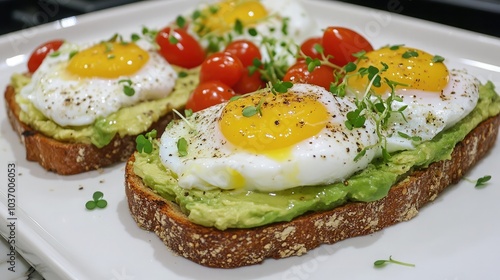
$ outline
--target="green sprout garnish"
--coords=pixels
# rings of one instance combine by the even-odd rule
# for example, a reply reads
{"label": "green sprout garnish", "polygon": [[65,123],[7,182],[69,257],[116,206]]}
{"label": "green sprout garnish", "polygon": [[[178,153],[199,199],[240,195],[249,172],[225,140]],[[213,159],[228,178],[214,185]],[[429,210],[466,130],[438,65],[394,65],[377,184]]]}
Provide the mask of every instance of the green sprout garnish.
{"label": "green sprout garnish", "polygon": [[69,59],[73,58],[78,52],[77,50],[72,50],[74,51],[71,51],[69,55]]}
{"label": "green sprout garnish", "polygon": [[145,134],[145,136],[141,134],[136,137],[136,150],[140,153],[145,153],[150,154],[153,150],[153,141],[157,136],[157,131],[154,129],[149,132]]}
{"label": "green sprout garnish", "polygon": [[123,84],[123,90],[124,94],[128,96],[132,96],[135,94],[135,90],[132,86],[132,81],[129,79],[123,79],[118,81],[119,84]]}
{"label": "green sprout garnish", "polygon": [[479,188],[485,186],[491,180],[492,176],[488,175],[481,177],[476,180],[471,179],[467,178],[463,178],[467,181],[471,183],[475,184],[475,188]]}
{"label": "green sprout garnish", "polygon": [[181,157],[187,156],[188,152],[187,153],[188,144],[187,140],[185,138],[181,137],[177,142],[177,147],[180,158]]}
{"label": "green sprout garnish", "polygon": [[103,193],[99,191],[95,191],[93,195],[93,200],[91,200],[87,201],[85,205],[86,209],[91,210],[95,209],[96,208],[104,208],[107,206],[107,202],[104,198],[103,200]]}
{"label": "green sprout garnish", "polygon": [[431,61],[434,63],[442,62],[446,59],[444,57],[437,55],[435,55],[432,59]]}
{"label": "green sprout garnish", "polygon": [[407,52],[403,53],[402,57],[408,59],[414,57],[418,57],[419,55],[417,51],[405,51]]}
{"label": "green sprout garnish", "polygon": [[176,19],[176,23],[178,27],[183,28],[185,27],[186,23],[186,19],[182,16],[179,15]]}
{"label": "green sprout garnish", "polygon": [[390,255],[389,259],[385,260],[387,259],[376,260],[374,263],[374,266],[377,267],[383,267],[388,264],[390,263],[395,264],[412,267],[415,267],[415,264],[408,263],[395,260]]}
{"label": "green sprout garnish", "polygon": [[59,51],[54,51],[48,56],[53,57],[57,57],[62,53]]}

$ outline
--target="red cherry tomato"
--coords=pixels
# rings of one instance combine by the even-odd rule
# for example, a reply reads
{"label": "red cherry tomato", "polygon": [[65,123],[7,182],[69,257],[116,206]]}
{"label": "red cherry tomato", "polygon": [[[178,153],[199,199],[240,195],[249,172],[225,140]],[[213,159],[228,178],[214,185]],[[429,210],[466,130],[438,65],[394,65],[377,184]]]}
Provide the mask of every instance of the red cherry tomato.
{"label": "red cherry tomato", "polygon": [[45,43],[39,46],[34,50],[29,59],[27,65],[29,73],[34,73],[39,67],[49,52],[58,50],[60,47],[64,42],[64,40],[53,40]]}
{"label": "red cherry tomato", "polygon": [[156,41],[160,48],[159,53],[171,64],[186,68],[193,68],[200,65],[205,60],[205,52],[199,42],[185,30],[180,28],[172,30],[170,27],[166,27],[159,32],[156,37]]}
{"label": "red cherry tomato", "polygon": [[234,91],[238,94],[243,94],[253,92],[259,89],[264,88],[266,84],[261,78],[261,74],[259,71],[255,71],[252,75],[249,75],[249,71],[246,67],[242,76],[238,82],[232,87]]}
{"label": "red cherry tomato", "polygon": [[194,112],[198,111],[223,102],[228,101],[234,96],[235,96],[235,92],[230,87],[219,81],[210,81],[201,83],[197,86],[191,94],[188,100],[186,105],[186,109],[190,109]]}
{"label": "red cherry tomato", "polygon": [[314,59],[316,58],[321,59],[321,54],[316,51],[315,46],[318,45],[322,46],[322,37],[313,37],[308,39],[302,43],[300,48],[303,54]]}
{"label": "red cherry tomato", "polygon": [[301,60],[296,63],[289,68],[285,74],[284,78],[283,76],[283,81],[289,81],[293,83],[306,83],[310,73],[307,68],[308,68],[307,65],[304,60]]}
{"label": "red cherry tomato", "polygon": [[351,55],[362,50],[368,52],[374,49],[368,40],[358,33],[350,29],[341,27],[327,27],[323,33],[322,42],[325,54],[333,56],[333,58],[329,61],[341,67],[349,62],[353,62],[357,59]]}
{"label": "red cherry tomato", "polygon": [[236,40],[232,42],[227,45],[224,51],[230,53],[236,57],[240,59],[244,67],[247,67],[253,65],[254,58],[255,59],[261,60],[262,58],[260,50],[253,42],[243,39],[241,40]]}
{"label": "red cherry tomato", "polygon": [[321,86],[324,88],[328,91],[330,90],[331,83],[335,82],[334,71],[334,69],[326,65],[321,65],[319,66],[318,66],[311,72],[309,77],[307,81],[310,84]]}
{"label": "red cherry tomato", "polygon": [[312,72],[309,72],[307,65],[304,61],[300,61],[295,64],[291,66],[285,75],[283,79],[285,81],[289,81],[295,83],[305,83],[317,85],[322,87],[329,91],[331,83],[335,81],[334,73],[334,69],[328,66],[324,65],[316,66]]}
{"label": "red cherry tomato", "polygon": [[201,64],[200,75],[200,83],[210,81],[220,81],[230,87],[234,86],[238,82],[242,76],[244,71],[244,68],[240,60],[236,57],[229,53],[218,52],[211,55]]}

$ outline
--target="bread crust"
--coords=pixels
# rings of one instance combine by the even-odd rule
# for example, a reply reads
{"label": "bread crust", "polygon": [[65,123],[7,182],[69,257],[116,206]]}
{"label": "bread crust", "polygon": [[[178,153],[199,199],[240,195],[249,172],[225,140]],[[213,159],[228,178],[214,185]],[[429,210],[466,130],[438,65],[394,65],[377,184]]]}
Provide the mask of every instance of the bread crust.
{"label": "bread crust", "polygon": [[[15,89],[10,85],[8,85],[4,94],[6,109],[9,121],[12,127],[18,135],[25,147],[27,160],[38,162],[44,169],[63,175],[70,175],[98,169],[120,162],[126,161],[135,150],[136,146],[135,141],[136,135],[121,137],[117,134],[109,144],[101,148],[99,148],[91,144],[74,143],[59,141],[42,134],[21,121],[19,117],[21,109],[15,100]],[[147,131],[155,129],[161,133],[172,118],[174,114],[167,114],[152,125]]]}
{"label": "bread crust", "polygon": [[402,221],[406,221],[416,216],[421,207],[434,199],[447,187],[458,182],[467,171],[478,161],[486,155],[496,140],[500,123],[500,114],[483,122],[467,135],[465,139],[457,144],[450,159],[431,164],[428,168],[415,172],[391,188],[387,196],[380,200],[368,203],[354,202],[327,211],[310,213],[296,218],[289,222],[281,222],[250,229],[230,229],[222,231],[215,228],[201,226],[190,222],[175,203],[165,200],[143,184],[142,179],[135,174],[133,169],[134,155],[132,155],[126,165],[125,178],[125,188],[131,215],[141,228],[156,233],[166,246],[177,254],[204,266],[222,268],[232,268],[260,263],[267,258],[277,259],[292,256],[299,256],[322,244],[332,244],[347,238],[369,234]]}

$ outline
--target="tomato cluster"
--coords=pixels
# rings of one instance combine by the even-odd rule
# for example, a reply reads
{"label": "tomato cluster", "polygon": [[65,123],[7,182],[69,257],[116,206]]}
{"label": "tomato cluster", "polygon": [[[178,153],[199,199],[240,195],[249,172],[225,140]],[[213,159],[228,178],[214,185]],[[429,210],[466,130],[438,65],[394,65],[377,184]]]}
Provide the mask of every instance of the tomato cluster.
{"label": "tomato cluster", "polygon": [[[249,40],[236,40],[228,44],[224,50],[208,55],[200,43],[189,33],[185,27],[165,27],[156,34],[155,40],[159,47],[158,52],[170,63],[187,69],[200,67],[199,84],[189,97],[186,108],[197,111],[228,100],[235,95],[248,93],[265,87],[265,83],[261,77],[261,72],[255,69],[255,60],[261,60],[262,56],[258,47]],[[331,26],[326,28],[321,36],[309,38],[300,45],[301,53],[295,64],[290,67],[282,79],[296,83],[308,83],[321,86],[329,90],[331,84],[335,82],[335,73],[348,63],[357,59],[353,54],[363,50],[367,52],[374,50],[368,40],[358,33],[348,28]],[[35,49],[28,61],[28,72],[34,73],[49,52],[58,50],[64,40],[52,40]],[[316,60],[322,62],[312,67],[307,61]],[[249,69],[254,69],[251,73]]]}
{"label": "tomato cluster", "polygon": [[[374,49],[368,40],[358,33],[350,29],[342,27],[334,27],[332,26],[325,29],[321,37],[313,37],[303,42],[300,48],[302,55],[311,59],[316,59],[321,60],[326,59],[329,63],[322,63],[316,66],[309,72],[309,65],[302,57],[293,65],[288,70],[283,79],[285,81],[315,84],[323,87],[329,90],[332,82],[335,82],[335,71],[336,71],[350,62],[354,62],[357,58],[353,54],[363,51],[369,52]],[[321,49],[322,53],[317,50]]]}
{"label": "tomato cluster", "polygon": [[201,63],[200,70],[199,84],[190,96],[185,108],[197,111],[231,99],[235,94],[242,94],[255,91],[265,86],[264,82],[259,71],[250,72],[249,67],[252,66],[255,59],[261,60],[261,54],[259,48],[253,43],[247,40],[235,40],[226,46],[224,50],[210,55]]}

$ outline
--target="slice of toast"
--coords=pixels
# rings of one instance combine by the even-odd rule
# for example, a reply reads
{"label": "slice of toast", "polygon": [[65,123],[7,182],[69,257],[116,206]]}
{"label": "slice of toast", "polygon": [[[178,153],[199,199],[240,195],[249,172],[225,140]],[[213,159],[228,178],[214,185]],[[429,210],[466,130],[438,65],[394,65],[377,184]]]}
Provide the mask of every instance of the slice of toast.
{"label": "slice of toast", "polygon": [[[19,116],[21,110],[15,99],[15,91],[13,87],[9,85],[6,89],[5,94],[5,103],[9,121],[14,130],[16,131],[25,147],[26,151],[26,159],[30,161],[36,161],[44,168],[62,175],[67,175],[76,174],[105,167],[118,162],[122,162],[127,160],[136,148],[135,140],[137,135],[121,137],[117,134],[109,144],[101,148],[98,148],[91,144],[62,142],[46,136],[34,130],[24,123],[20,121]],[[173,118],[174,114],[167,114],[151,125],[147,131],[154,129],[161,133],[170,120]]]}
{"label": "slice of toast", "polygon": [[143,180],[133,172],[134,155],[131,156],[126,166],[125,177],[125,188],[131,214],[140,227],[156,233],[169,249],[182,256],[207,267],[232,268],[260,263],[267,258],[283,258],[295,255],[299,256],[322,244],[331,244],[352,237],[369,234],[399,222],[408,220],[417,215],[419,209],[428,202],[434,200],[440,192],[452,184],[457,183],[474,164],[486,155],[496,140],[500,123],[500,115],[485,120],[455,146],[451,159],[433,163],[427,168],[414,172],[391,188],[387,196],[380,200],[368,203],[352,202],[340,207],[327,211],[310,213],[296,218],[289,222],[281,222],[250,229],[230,229],[222,231],[214,228],[206,227],[192,223],[175,203],[165,200],[143,184]]}

